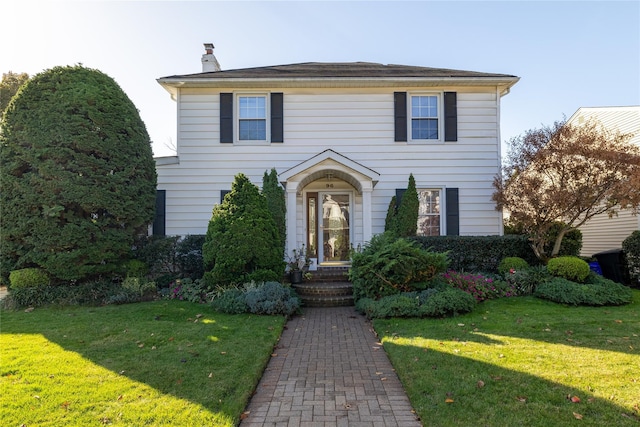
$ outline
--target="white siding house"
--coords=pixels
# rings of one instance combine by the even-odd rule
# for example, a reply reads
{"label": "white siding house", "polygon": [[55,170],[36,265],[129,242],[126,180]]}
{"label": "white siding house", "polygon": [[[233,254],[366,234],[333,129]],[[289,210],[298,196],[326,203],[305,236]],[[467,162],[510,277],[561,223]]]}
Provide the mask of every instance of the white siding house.
{"label": "white siding house", "polygon": [[[603,251],[621,248],[622,241],[634,231],[640,229],[640,216],[634,215],[628,210],[621,210],[619,214],[611,218],[605,214],[595,216],[580,228],[583,235],[583,243],[581,255],[588,257]],[[566,122],[575,126],[594,118],[607,128],[624,133],[634,134],[631,141],[636,144],[640,145],[640,106],[629,106],[625,107],[613,107],[579,108]]]}
{"label": "white siding house", "polygon": [[203,73],[164,77],[157,80],[177,102],[177,156],[156,158],[158,178],[159,212],[154,229],[155,233],[172,235],[205,234],[213,207],[230,188],[236,174],[242,172],[260,187],[264,172],[275,168],[287,195],[287,246],[290,250],[303,244],[315,250],[318,264],[346,263],[348,247],[364,243],[384,229],[385,217],[391,198],[405,188],[411,172],[414,176],[421,200],[421,232],[427,234],[498,235],[502,233],[502,215],[491,200],[493,178],[500,169],[500,100],[520,78],[511,75],[408,66],[361,63],[307,63],[221,71],[209,45],[203,59]]}

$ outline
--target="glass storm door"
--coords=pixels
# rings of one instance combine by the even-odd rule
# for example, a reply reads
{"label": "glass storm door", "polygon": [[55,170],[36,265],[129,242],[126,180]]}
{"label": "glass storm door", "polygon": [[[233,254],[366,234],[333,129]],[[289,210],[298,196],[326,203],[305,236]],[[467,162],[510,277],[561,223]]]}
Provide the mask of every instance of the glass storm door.
{"label": "glass storm door", "polygon": [[318,232],[318,254],[319,262],[345,262],[349,261],[350,240],[350,220],[351,206],[349,193],[331,192],[320,192],[318,195],[318,201],[320,205],[317,209],[319,234]]}

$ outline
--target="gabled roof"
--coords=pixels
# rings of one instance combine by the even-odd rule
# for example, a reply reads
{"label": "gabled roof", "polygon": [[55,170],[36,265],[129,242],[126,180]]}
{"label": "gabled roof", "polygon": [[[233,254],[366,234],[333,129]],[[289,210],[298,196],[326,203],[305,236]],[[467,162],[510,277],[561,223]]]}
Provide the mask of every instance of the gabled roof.
{"label": "gabled roof", "polygon": [[301,78],[358,78],[371,77],[386,78],[390,77],[401,78],[423,78],[427,77],[448,78],[472,77],[481,78],[515,78],[511,75],[426,67],[363,62],[343,63],[331,63],[309,62],[303,63],[249,68],[181,75],[177,75],[161,78],[161,80],[168,79],[175,79],[188,80],[208,78],[212,79],[249,78],[276,79],[296,77]]}
{"label": "gabled roof", "polygon": [[496,86],[501,88],[501,93],[505,94],[520,78],[512,75],[448,69],[401,65],[387,65],[367,62],[337,63],[308,62],[296,64],[269,66],[170,76],[159,78],[158,82],[170,93],[175,94],[175,87],[214,87],[218,88],[235,87],[239,88],[264,87],[400,87],[406,86],[429,87],[441,85]]}

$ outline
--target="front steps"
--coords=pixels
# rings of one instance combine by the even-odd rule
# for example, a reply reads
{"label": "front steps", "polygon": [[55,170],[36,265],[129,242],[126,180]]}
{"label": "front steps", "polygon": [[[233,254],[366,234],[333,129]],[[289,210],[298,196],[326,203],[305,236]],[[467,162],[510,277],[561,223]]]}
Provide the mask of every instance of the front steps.
{"label": "front steps", "polygon": [[304,280],[303,283],[291,285],[301,299],[303,306],[312,307],[327,307],[350,306],[354,306],[353,291],[352,286],[348,279],[348,267],[318,267],[318,271],[312,271],[310,280]]}

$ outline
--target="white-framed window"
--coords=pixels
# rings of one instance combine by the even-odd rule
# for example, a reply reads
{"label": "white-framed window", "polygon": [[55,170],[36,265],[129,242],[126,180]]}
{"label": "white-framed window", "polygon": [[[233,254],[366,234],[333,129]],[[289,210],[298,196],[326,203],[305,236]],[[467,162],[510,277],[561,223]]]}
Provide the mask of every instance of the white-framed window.
{"label": "white-framed window", "polygon": [[441,235],[442,226],[441,205],[441,189],[418,189],[419,208],[417,230],[417,235],[422,236],[436,236]]}
{"label": "white-framed window", "polygon": [[237,124],[238,134],[239,141],[266,141],[268,133],[268,97],[264,94],[239,94],[237,97],[237,114],[238,120]]}
{"label": "white-framed window", "polygon": [[440,140],[441,130],[441,114],[442,109],[441,104],[441,95],[432,93],[430,94],[412,94],[409,99],[410,123],[410,130],[411,140]]}

